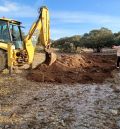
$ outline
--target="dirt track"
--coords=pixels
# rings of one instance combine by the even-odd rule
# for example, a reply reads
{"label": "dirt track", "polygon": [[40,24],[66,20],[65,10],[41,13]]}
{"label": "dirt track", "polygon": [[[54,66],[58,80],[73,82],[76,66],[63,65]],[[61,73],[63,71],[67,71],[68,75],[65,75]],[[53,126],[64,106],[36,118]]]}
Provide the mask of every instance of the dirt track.
{"label": "dirt track", "polygon": [[1,106],[0,115],[0,128],[3,129],[119,129],[120,127],[120,89],[119,85],[120,81],[120,74],[116,70],[112,73],[115,78],[108,79],[102,84],[61,84],[49,83],[51,84],[38,82],[27,80],[25,75],[29,75],[24,71],[20,74],[16,74],[11,77],[7,75],[3,74],[0,75],[0,102]]}

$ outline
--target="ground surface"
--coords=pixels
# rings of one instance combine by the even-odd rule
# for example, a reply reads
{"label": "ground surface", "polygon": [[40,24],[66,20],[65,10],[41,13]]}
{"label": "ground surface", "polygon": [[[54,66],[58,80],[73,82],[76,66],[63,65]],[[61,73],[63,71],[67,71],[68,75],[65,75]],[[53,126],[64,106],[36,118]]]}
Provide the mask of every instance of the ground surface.
{"label": "ground surface", "polygon": [[114,55],[100,55],[88,54],[85,53],[81,54],[77,54],[71,55],[63,54],[59,55],[59,56],[56,62],[52,65],[48,67],[47,65],[41,64],[43,65],[39,65],[34,69],[33,69],[31,73],[30,72],[27,78],[29,78],[28,79],[40,82],[45,82],[60,83],[65,84],[76,83],[80,83],[84,84],[89,83],[99,83],[103,82],[106,78],[112,77],[112,75],[111,73],[113,69],[115,69],[116,56]]}
{"label": "ground surface", "polygon": [[[74,84],[68,83],[70,84],[55,83],[37,82],[26,79],[26,76],[28,76],[28,71],[23,69],[22,73],[12,75],[11,77],[6,74],[0,74],[0,105],[1,103],[0,110],[0,129],[119,129],[120,127],[120,88],[119,84],[120,82],[120,76],[119,71],[114,70],[113,73],[109,72],[111,79],[107,78],[104,83],[95,84],[95,83],[85,84],[74,83]],[[115,59],[112,57],[113,61]]]}

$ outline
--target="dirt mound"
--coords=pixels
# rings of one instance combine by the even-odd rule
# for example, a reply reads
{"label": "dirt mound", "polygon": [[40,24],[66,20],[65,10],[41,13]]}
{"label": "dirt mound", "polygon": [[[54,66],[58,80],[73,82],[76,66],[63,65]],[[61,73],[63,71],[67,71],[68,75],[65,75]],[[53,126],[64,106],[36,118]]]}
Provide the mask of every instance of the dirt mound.
{"label": "dirt mound", "polygon": [[52,65],[51,66],[47,66],[44,64],[39,65],[37,68],[33,69],[31,73],[27,76],[28,79],[33,80],[39,82],[46,82],[65,83],[101,83],[107,78],[112,77],[111,71],[115,68],[115,64],[116,56],[112,55],[91,55],[85,54],[83,55],[61,55],[56,62]]}

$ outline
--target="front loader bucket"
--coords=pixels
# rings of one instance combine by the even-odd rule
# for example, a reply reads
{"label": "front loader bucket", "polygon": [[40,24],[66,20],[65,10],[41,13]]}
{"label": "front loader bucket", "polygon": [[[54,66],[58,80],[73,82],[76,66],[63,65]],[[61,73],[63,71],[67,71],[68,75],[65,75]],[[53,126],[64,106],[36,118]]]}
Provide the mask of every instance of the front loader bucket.
{"label": "front loader bucket", "polygon": [[57,55],[56,54],[52,52],[50,53],[46,52],[46,58],[44,63],[50,66],[51,65],[56,61],[57,57]]}

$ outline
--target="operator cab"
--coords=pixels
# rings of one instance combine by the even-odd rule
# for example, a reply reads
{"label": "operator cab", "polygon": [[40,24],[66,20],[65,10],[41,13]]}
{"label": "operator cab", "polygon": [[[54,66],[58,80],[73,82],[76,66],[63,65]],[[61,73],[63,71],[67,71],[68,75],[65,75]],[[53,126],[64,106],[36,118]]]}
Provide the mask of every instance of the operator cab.
{"label": "operator cab", "polygon": [[0,42],[7,43],[13,43],[13,45],[14,45],[16,49],[22,49],[23,47],[22,35],[21,30],[21,25],[20,27],[21,23],[20,22],[4,18],[1,18],[0,21]]}

